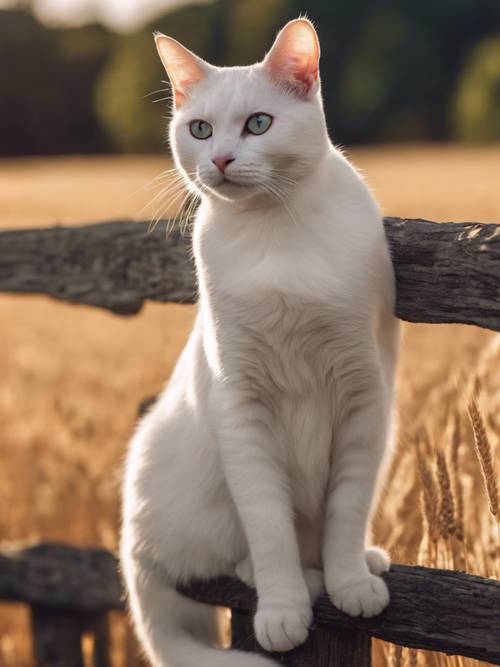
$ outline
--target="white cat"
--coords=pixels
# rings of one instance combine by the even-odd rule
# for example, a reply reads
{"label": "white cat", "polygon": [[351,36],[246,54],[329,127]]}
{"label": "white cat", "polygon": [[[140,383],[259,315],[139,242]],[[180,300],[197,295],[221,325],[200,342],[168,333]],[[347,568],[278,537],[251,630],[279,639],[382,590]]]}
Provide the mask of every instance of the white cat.
{"label": "white cat", "polygon": [[305,641],[312,619],[311,602],[324,584],[334,605],[351,615],[376,616],[389,602],[388,588],[378,575],[389,567],[383,551],[365,548],[368,520],[378,472],[390,437],[392,393],[398,334],[393,311],[394,293],[393,276],[379,209],[359,174],[329,141],[322,105],[318,72],[319,43],[311,22],[301,18],[285,25],[263,62],[249,67],[218,68],[207,64],[170,37],[156,35],[157,47],[174,89],[175,109],[169,130],[176,166],[202,198],[194,225],[194,249],[199,287],[199,308],[194,328],[165,391],[150,414],[142,420],[131,444],[124,483],[121,558],[135,627],[153,665],[175,667],[271,667],[271,658],[213,648],[214,613],[210,607],[190,601],[174,591],[178,581],[236,574],[257,588],[256,637],[265,650],[287,651]]}

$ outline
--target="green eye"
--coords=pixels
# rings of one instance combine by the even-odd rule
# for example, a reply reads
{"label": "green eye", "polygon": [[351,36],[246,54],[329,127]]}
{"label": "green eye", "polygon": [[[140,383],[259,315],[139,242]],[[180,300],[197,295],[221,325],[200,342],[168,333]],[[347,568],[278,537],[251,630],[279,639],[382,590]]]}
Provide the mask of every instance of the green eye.
{"label": "green eye", "polygon": [[273,117],[268,114],[262,113],[256,113],[249,117],[246,122],[245,129],[250,133],[256,135],[260,135],[266,132],[271,126],[273,121]]}
{"label": "green eye", "polygon": [[212,134],[212,126],[208,122],[201,120],[197,119],[190,123],[189,128],[191,135],[196,138],[201,140],[208,139]]}

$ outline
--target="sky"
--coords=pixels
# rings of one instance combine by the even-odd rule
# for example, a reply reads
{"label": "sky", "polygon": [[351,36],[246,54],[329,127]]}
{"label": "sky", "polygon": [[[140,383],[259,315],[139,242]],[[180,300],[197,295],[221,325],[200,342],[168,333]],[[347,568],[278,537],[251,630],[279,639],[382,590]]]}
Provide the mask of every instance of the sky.
{"label": "sky", "polygon": [[[79,24],[97,18],[113,28],[120,30],[127,30],[132,29],[146,22],[167,9],[185,4],[190,0],[32,0],[36,14],[44,21],[53,24]],[[10,7],[16,4],[16,0],[0,0],[0,7]]]}

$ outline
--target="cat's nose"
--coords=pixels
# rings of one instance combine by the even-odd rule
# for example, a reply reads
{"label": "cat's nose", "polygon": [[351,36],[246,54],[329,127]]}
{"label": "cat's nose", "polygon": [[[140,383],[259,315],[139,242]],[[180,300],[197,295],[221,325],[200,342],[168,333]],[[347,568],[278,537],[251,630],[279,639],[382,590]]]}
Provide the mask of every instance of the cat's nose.
{"label": "cat's nose", "polygon": [[235,158],[232,157],[228,155],[223,155],[225,156],[221,156],[213,158],[212,161],[214,163],[221,173],[224,173],[226,168],[229,163],[233,162]]}

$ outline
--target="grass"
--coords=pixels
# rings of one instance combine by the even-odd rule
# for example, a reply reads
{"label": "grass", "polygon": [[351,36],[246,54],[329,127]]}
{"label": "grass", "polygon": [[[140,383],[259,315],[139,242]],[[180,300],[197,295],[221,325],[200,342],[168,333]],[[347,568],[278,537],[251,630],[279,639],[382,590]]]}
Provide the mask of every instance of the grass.
{"label": "grass", "polygon": [[[119,517],[119,490],[122,462],[128,437],[134,426],[138,402],[160,389],[176,361],[193,320],[194,307],[150,304],[136,317],[125,318],[88,308],[58,303],[42,297],[0,295],[0,415],[3,473],[0,479],[0,535],[3,540],[55,539],[83,545],[96,543],[115,549]],[[488,331],[457,325],[404,325],[398,381],[399,442],[374,519],[374,533],[396,561],[460,568],[487,576],[498,576],[498,514],[493,515],[500,433],[500,337]],[[0,161],[0,227],[5,228],[88,222],[122,217],[149,218],[151,210],[140,211],[158,190],[144,188],[169,163],[162,157],[74,158]],[[500,147],[416,146],[353,150],[353,159],[364,172],[387,214],[442,220],[500,222],[498,187]],[[0,666],[31,665],[26,610],[0,607]],[[394,649],[376,643],[374,665],[472,666],[474,661]],[[136,648],[121,622],[114,623],[115,659],[119,665],[137,665]]]}

